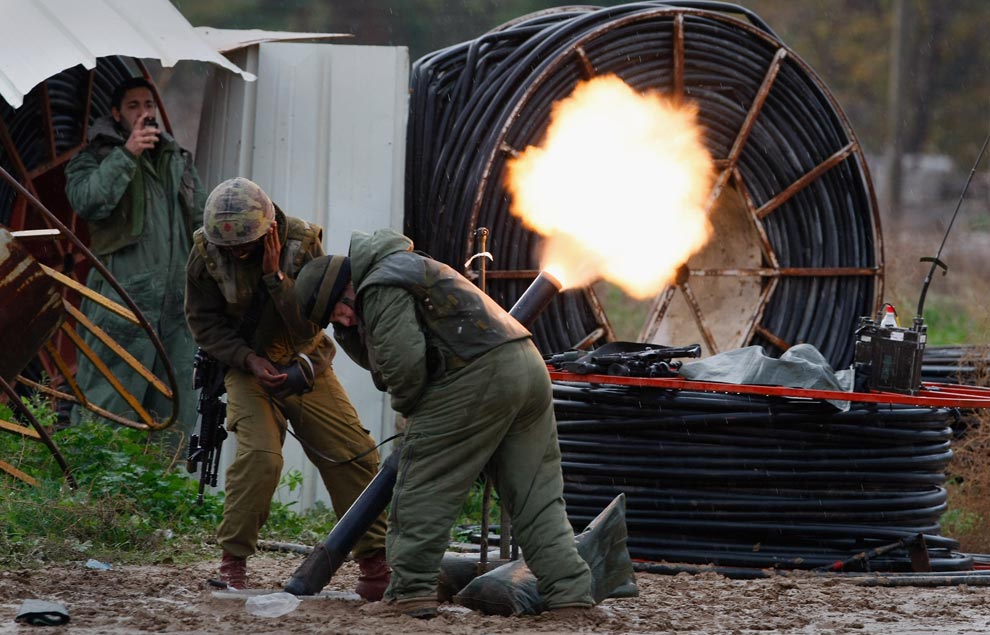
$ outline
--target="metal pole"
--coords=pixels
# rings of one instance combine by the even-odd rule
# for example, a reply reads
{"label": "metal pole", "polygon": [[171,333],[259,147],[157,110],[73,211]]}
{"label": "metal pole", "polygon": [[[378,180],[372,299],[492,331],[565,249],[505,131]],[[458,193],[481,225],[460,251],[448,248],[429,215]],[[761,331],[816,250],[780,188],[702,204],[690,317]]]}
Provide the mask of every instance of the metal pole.
{"label": "metal pole", "polygon": [[[489,518],[489,511],[493,486],[491,478],[486,473],[484,477],[485,481],[481,506],[481,524],[479,548],[480,554],[477,570],[478,575],[485,573],[488,561],[488,536],[490,527]],[[483,293],[487,293],[486,284],[487,261],[484,255],[487,250],[487,242],[489,231],[486,227],[480,227],[475,230],[474,235],[477,241],[477,249],[476,253],[480,255],[479,259],[479,274],[477,282],[478,287]],[[500,534],[500,540],[504,540],[504,533]],[[500,528],[504,532],[504,524]],[[500,504],[500,509],[504,510]]]}

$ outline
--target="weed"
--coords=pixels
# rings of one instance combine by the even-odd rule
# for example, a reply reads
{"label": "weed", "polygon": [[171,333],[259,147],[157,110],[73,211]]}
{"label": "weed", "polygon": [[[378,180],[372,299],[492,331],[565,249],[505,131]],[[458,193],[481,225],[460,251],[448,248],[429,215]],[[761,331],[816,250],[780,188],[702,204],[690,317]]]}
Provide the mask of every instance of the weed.
{"label": "weed", "polygon": [[[45,446],[17,435],[0,435],[0,458],[25,468],[40,484],[36,487],[0,475],[4,494],[0,499],[0,566],[27,566],[48,561],[62,561],[89,557],[115,562],[174,561],[177,557],[204,557],[223,513],[223,493],[205,493],[203,505],[195,505],[199,481],[188,476],[174,449],[179,445],[173,432],[150,433],[93,422],[86,422],[52,433],[53,439],[70,467],[79,487],[69,489],[58,465]],[[274,502],[262,535],[263,539],[303,541],[310,544],[323,539],[337,519],[333,511],[319,504],[302,515],[293,510],[293,503]],[[41,422],[54,423],[54,414],[41,401],[29,402]],[[300,472],[289,472],[280,484],[291,492],[303,485]],[[11,419],[10,410],[0,406],[0,417]]]}
{"label": "weed", "polygon": [[629,296],[618,286],[606,281],[600,281],[594,284],[594,290],[606,312],[617,341],[638,341],[638,337],[646,322],[653,299],[645,300],[637,300]]}
{"label": "weed", "polygon": [[[962,410],[953,445],[953,457],[947,469],[949,476],[946,483],[949,509],[941,518],[942,533],[958,540],[963,551],[974,553],[990,553],[990,473],[987,469],[987,457],[990,452],[990,412],[983,410]],[[963,383],[981,386],[990,386],[990,346],[976,346],[960,359],[960,366],[968,370],[957,378]]]}

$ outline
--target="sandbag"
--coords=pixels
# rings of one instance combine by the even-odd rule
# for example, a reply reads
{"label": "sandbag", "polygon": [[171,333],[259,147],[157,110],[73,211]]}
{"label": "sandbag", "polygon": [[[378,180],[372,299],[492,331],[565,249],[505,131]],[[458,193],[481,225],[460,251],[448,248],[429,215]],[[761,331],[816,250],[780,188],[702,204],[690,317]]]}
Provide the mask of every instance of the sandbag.
{"label": "sandbag", "polygon": [[[609,597],[634,597],[638,595],[632,564],[626,544],[627,534],[625,519],[625,494],[620,494],[574,539],[580,556],[588,563],[592,576],[592,595],[596,604]],[[536,579],[523,560],[517,560],[474,578],[453,598],[456,603],[486,614],[507,616],[514,615],[534,615],[548,609],[538,592]]]}

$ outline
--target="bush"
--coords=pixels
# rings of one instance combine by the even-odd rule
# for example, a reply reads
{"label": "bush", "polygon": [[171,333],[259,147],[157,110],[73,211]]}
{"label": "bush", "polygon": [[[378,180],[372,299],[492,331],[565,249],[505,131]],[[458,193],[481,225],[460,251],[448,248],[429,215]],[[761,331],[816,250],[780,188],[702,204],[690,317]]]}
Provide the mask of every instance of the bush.
{"label": "bush", "polygon": [[[198,478],[186,473],[184,458],[176,449],[182,445],[181,436],[169,430],[153,433],[94,422],[86,422],[52,433],[52,437],[71,470],[78,487],[70,490],[57,462],[43,444],[17,436],[0,434],[0,458],[25,470],[40,483],[37,487],[0,475],[4,495],[0,500],[0,566],[24,566],[43,562],[89,558],[117,562],[141,562],[172,561],[178,553],[190,558],[204,557],[206,548],[213,543],[216,527],[222,517],[224,494],[206,491],[203,504],[197,506]],[[298,515],[289,503],[275,501],[261,538],[275,540],[301,540],[311,544],[323,539],[337,518],[332,511],[321,505]],[[54,415],[44,402],[28,402],[43,426],[55,423]],[[297,472],[283,476],[281,486],[293,491],[302,484],[302,476]],[[12,420],[10,409],[0,405],[0,417]]]}
{"label": "bush", "polygon": [[[60,560],[84,555],[96,558],[146,560],[172,555],[173,547],[164,552],[165,542],[180,534],[199,543],[211,533],[222,512],[223,496],[207,495],[202,506],[195,505],[198,483],[176,469],[175,434],[155,434],[90,422],[52,433],[52,437],[71,470],[78,487],[71,490],[58,464],[44,445],[21,437],[0,436],[0,457],[16,457],[16,462],[40,482],[37,487],[5,478],[5,495],[0,503],[0,565],[22,565],[30,561]],[[54,421],[54,415],[35,402],[31,408],[42,424]]]}
{"label": "bush", "polygon": [[990,553],[990,472],[987,468],[987,457],[990,452],[990,416],[984,409],[971,414],[966,429],[962,435],[953,441],[953,458],[948,468],[952,476],[947,481],[949,511],[941,518],[942,534],[959,540],[962,551],[973,553]]}

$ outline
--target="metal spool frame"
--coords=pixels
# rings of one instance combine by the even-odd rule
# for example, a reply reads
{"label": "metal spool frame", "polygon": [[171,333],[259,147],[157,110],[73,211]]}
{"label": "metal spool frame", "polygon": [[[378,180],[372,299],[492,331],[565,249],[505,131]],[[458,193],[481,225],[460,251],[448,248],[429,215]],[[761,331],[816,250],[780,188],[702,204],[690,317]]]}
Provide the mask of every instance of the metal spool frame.
{"label": "metal spool frame", "polygon": [[[874,311],[883,292],[883,256],[878,210],[863,151],[849,123],[819,77],[754,15],[732,4],[701,2],[674,4],[645,2],[598,10],[574,7],[517,20],[478,39],[425,57],[414,64],[408,144],[406,229],[420,248],[458,268],[473,252],[473,232],[479,227],[490,228],[489,249],[496,260],[487,272],[490,292],[503,306],[511,306],[537,273],[540,239],[509,213],[509,198],[501,184],[507,158],[513,153],[541,141],[554,102],[568,95],[579,80],[613,72],[639,91],[655,90],[695,102],[718,173],[713,220],[718,231],[710,246],[687,262],[676,282],[657,296],[640,338],[676,345],[700,340],[708,354],[755,343],[775,355],[800,342],[814,343],[836,368],[851,363],[855,320]],[[561,294],[532,329],[543,352],[554,352],[611,338],[607,316],[591,289]]]}
{"label": "metal spool frame", "polygon": [[[160,355],[167,356],[157,335],[131,299],[86,247],[89,238],[85,222],[75,215],[65,196],[64,165],[84,147],[90,121],[109,113],[112,89],[127,77],[143,76],[152,84],[159,115],[167,132],[172,129],[161,99],[144,65],[138,60],[116,57],[100,58],[95,68],[88,71],[77,65],[47,79],[32,90],[17,110],[0,100],[0,223],[12,230],[58,229],[59,236],[19,241],[44,272],[56,283],[68,318],[38,352],[37,363],[29,366],[12,384],[4,382],[5,398],[35,429],[12,423],[1,430],[44,442],[59,461],[71,484],[71,476],[51,439],[19,401],[19,395],[33,390],[63,401],[77,403],[104,418],[129,427],[146,430],[160,430],[173,423],[176,408],[173,396],[173,415],[164,421],[155,420],[138,405],[139,421],[119,416],[88,402],[74,381],[77,353],[88,354],[76,332],[76,326],[88,322],[78,309],[83,294],[143,328]],[[89,291],[84,284],[90,268],[96,267],[116,288],[127,307]],[[134,360],[127,362],[166,397],[176,394],[176,379],[170,363],[166,362],[167,381],[161,380]],[[135,400],[110,373],[107,379],[127,401]],[[111,339],[103,342],[126,361],[130,354]],[[20,470],[4,470],[23,481],[33,482],[31,476]],[[40,373],[46,374],[51,381],[42,383]],[[5,310],[17,311],[16,302]]]}

